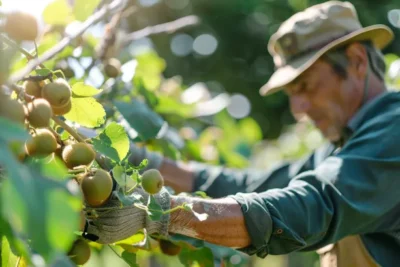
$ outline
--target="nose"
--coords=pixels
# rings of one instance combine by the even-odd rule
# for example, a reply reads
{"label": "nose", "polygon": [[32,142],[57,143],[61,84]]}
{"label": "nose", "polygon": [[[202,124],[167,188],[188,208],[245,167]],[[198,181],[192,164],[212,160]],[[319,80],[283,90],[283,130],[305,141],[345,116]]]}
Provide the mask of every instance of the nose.
{"label": "nose", "polygon": [[301,95],[293,95],[289,97],[290,105],[291,110],[293,114],[306,114],[310,109],[311,105],[309,100],[305,96]]}

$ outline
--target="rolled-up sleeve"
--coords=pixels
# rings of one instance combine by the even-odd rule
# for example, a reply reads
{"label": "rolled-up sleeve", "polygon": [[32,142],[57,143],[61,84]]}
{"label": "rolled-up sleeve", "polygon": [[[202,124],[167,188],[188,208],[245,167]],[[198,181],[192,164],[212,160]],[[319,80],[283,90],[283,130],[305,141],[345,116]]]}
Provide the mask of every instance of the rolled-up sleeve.
{"label": "rolled-up sleeve", "polygon": [[252,241],[251,247],[241,249],[245,252],[263,257],[268,254],[277,255],[302,250],[313,250],[341,239],[345,236],[380,231],[388,231],[397,227],[397,221],[388,220],[398,209],[400,205],[400,196],[398,192],[400,185],[400,157],[398,153],[400,146],[393,132],[399,132],[393,127],[400,127],[394,121],[390,124],[365,126],[354,137],[337,155],[329,157],[320,164],[315,170],[303,172],[291,180],[287,187],[280,189],[273,189],[257,194],[252,193],[238,194],[232,196],[241,205],[247,228]]}

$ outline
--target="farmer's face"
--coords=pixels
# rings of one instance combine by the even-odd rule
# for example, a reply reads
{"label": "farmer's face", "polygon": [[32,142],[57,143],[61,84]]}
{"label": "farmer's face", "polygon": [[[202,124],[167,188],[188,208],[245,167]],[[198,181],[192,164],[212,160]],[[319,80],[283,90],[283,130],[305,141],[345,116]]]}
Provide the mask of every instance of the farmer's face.
{"label": "farmer's face", "polygon": [[305,115],[313,121],[316,127],[320,129],[323,135],[330,141],[336,141],[340,139],[342,129],[345,127],[350,119],[355,113],[360,104],[362,97],[362,81],[359,75],[358,76],[351,71],[352,63],[348,69],[348,77],[345,79],[337,74],[329,63],[320,59],[311,67],[285,89],[289,97],[291,111],[295,117]]}

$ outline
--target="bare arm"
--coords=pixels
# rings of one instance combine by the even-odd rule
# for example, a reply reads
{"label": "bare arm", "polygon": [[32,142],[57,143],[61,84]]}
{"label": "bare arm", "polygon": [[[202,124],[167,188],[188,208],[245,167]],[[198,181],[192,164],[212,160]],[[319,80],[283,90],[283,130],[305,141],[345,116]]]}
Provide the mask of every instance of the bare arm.
{"label": "bare arm", "polygon": [[175,190],[177,194],[183,192],[191,192],[193,188],[195,179],[194,174],[186,164],[169,160],[171,159],[164,158],[161,165],[159,170],[163,176],[165,184],[166,185],[171,187]]}
{"label": "bare arm", "polygon": [[233,198],[207,199],[184,197],[173,196],[171,203],[172,207],[180,205],[184,203],[192,203],[195,211],[199,213],[206,213],[209,215],[206,221],[200,221],[190,212],[182,210],[171,213],[170,226],[169,231],[172,233],[180,234],[191,237],[207,241],[207,242],[223,246],[235,248],[240,248],[247,247],[251,242],[240,206]]}

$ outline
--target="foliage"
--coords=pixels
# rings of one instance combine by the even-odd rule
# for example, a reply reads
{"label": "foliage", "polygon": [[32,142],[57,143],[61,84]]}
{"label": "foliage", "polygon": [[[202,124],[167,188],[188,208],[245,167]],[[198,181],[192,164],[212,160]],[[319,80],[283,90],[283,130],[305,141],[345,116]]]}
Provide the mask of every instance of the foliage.
{"label": "foliage", "polygon": [[[259,105],[264,105],[270,113],[265,115],[269,125],[267,130],[263,120],[252,116],[236,119],[229,115],[223,93],[217,96],[198,84],[188,85],[194,81],[211,79],[215,75],[219,75],[225,86],[235,91],[237,86],[245,88],[260,86],[260,81],[273,69],[269,61],[262,61],[268,71],[252,75],[247,72],[239,74],[240,82],[231,75],[236,65],[224,60],[224,67],[218,64],[209,68],[203,68],[207,73],[190,74],[191,68],[179,60],[174,61],[164,48],[160,47],[161,39],[155,36],[156,49],[137,50],[119,44],[115,37],[124,23],[115,23],[122,10],[115,9],[104,15],[101,22],[103,32],[99,35],[89,30],[85,34],[69,37],[66,28],[76,22],[86,22],[105,6],[99,6],[101,1],[75,0],[72,5],[66,0],[54,0],[43,10],[42,18],[48,28],[36,41],[23,43],[10,41],[6,33],[1,33],[2,46],[0,57],[0,82],[3,87],[0,97],[18,99],[19,103],[25,106],[33,99],[25,94],[23,84],[25,80],[49,83],[58,78],[65,79],[71,88],[70,106],[65,114],[53,117],[48,126],[57,142],[57,148],[47,157],[27,156],[24,147],[37,130],[27,121],[22,125],[10,120],[0,112],[0,202],[0,218],[1,266],[74,266],[73,259],[69,254],[71,247],[81,234],[81,215],[84,210],[84,197],[80,189],[78,176],[99,168],[112,171],[113,177],[123,190],[117,193],[123,205],[136,205],[144,209],[152,220],[158,220],[164,212],[152,197],[147,204],[134,197],[128,197],[126,193],[141,182],[141,170],[148,164],[146,159],[137,167],[128,162],[130,144],[145,145],[149,150],[158,151],[172,159],[186,161],[194,160],[211,164],[222,164],[234,168],[255,167],[266,168],[281,160],[299,158],[323,142],[321,135],[310,124],[302,123],[286,128],[278,115],[287,109],[284,97],[278,95],[266,100],[256,100],[255,112],[263,111]],[[225,248],[177,235],[169,240],[182,248],[175,259],[185,266],[211,266],[222,261],[229,266],[241,266],[250,259],[236,250]],[[107,247],[89,241],[91,251],[106,253],[112,250],[114,259],[119,259],[130,266],[138,266],[142,255],[159,258],[163,256],[157,242],[142,231],[129,238]],[[84,142],[90,145],[98,156],[89,164],[72,169],[67,168],[62,156],[62,149],[70,143]],[[388,84],[397,89],[399,85],[398,65],[400,61],[395,54],[388,54],[386,58],[389,69],[386,77]],[[34,69],[29,69],[27,75],[18,76],[35,57],[39,58],[64,42],[66,46]],[[245,37],[234,43],[233,50],[225,49],[225,41],[239,38],[230,30],[220,34],[224,51],[217,52],[229,55],[244,46]],[[103,64],[110,58],[118,59],[122,65],[119,75],[110,78],[107,74]],[[247,17],[254,13],[257,5],[252,0],[238,6],[230,5],[229,12],[236,15],[241,9]],[[223,3],[212,7],[212,13],[205,15],[207,23],[218,29],[225,27],[229,20],[220,25],[213,15],[228,5]],[[307,3],[300,1],[289,1],[293,9],[303,9]],[[273,21],[279,21],[294,10],[285,9]],[[265,141],[266,132],[272,132],[270,137],[281,135],[276,140]],[[123,0],[118,4],[125,13],[129,9]],[[137,15],[156,20],[147,11]],[[166,77],[175,71],[183,75],[184,79],[178,76]],[[277,1],[270,1],[273,9],[281,6]],[[226,66],[230,68],[227,75],[214,69],[223,70]],[[202,221],[207,215],[194,213]],[[191,205],[182,205],[182,209],[191,210]],[[197,196],[208,197],[202,192],[196,192]],[[197,9],[206,4],[193,4]],[[255,27],[252,36],[261,30]],[[129,16],[124,22],[133,23]],[[266,43],[258,42],[256,46],[261,47]],[[171,34],[164,38],[173,38]]]}

